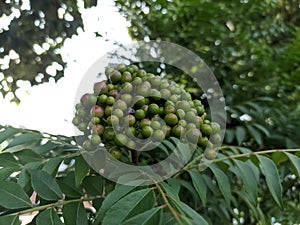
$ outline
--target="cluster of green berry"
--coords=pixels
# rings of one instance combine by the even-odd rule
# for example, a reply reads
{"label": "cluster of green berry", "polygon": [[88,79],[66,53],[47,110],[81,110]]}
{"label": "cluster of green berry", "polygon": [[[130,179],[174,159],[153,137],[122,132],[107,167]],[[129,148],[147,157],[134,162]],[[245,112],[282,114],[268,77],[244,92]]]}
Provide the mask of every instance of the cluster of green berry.
{"label": "cluster of green berry", "polygon": [[[207,120],[205,110],[200,100],[192,99],[191,95],[177,84],[159,76],[149,73],[144,70],[140,69],[135,65],[126,66],[121,64],[114,68],[107,68],[105,72],[107,80],[94,83],[93,94],[84,94],[76,106],[76,114],[73,120],[73,124],[88,137],[83,143],[83,147],[88,150],[93,149],[101,143],[107,146],[118,146],[110,148],[110,152],[115,158],[119,159],[123,156],[120,147],[125,147],[129,149],[136,149],[142,147],[137,145],[137,140],[149,139],[154,142],[160,142],[173,136],[179,138],[183,137],[188,141],[202,147],[206,147],[207,145],[221,142],[221,138],[217,133],[221,127],[218,124]],[[213,135],[210,142],[208,138],[211,134]]]}

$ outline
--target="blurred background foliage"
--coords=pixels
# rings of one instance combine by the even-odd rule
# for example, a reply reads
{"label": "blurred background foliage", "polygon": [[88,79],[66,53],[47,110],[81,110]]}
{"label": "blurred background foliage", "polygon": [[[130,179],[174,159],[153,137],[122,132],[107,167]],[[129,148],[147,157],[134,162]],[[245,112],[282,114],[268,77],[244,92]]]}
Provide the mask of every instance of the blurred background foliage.
{"label": "blurred background foliage", "polygon": [[[136,1],[114,0],[119,10],[130,23],[129,32],[134,40],[161,40],[176,43],[193,51],[205,61],[217,78],[224,93],[228,115],[224,145],[239,146],[218,154],[218,157],[226,157],[247,152],[274,149],[296,148],[300,146],[300,103],[300,0],[229,0],[225,1],[209,0],[158,0]],[[4,74],[0,89],[3,95],[15,92],[18,87],[17,80],[29,80],[33,86],[48,81],[51,76],[57,80],[63,76],[65,65],[59,51],[65,39],[77,33],[77,28],[84,28],[76,0],[37,1],[31,0],[29,8],[22,8],[22,1],[0,1],[0,16],[13,15],[8,28],[0,30],[0,58],[9,57],[9,67],[0,66],[0,73]],[[210,190],[206,206],[197,205],[196,210],[210,220],[212,224],[273,224],[278,221],[282,224],[300,223],[299,174],[291,173],[287,155],[274,153],[269,157],[278,168],[282,190],[284,210],[274,204],[274,191],[267,192],[271,185],[263,179],[261,172],[257,181],[259,202],[253,209],[244,192],[239,192],[243,187],[243,179],[233,175],[238,172],[231,161],[218,163],[218,168],[223,171],[228,183],[234,196],[233,203],[235,210],[230,209],[226,204],[220,190],[215,188],[217,183],[211,170],[205,173],[207,185]],[[184,74],[178,76],[178,70],[163,64],[161,68],[154,68],[158,74],[165,70],[167,75],[183,85],[197,97],[205,99],[205,94]],[[42,155],[47,159],[54,157],[68,157],[67,165],[74,157],[66,155],[73,151],[73,146],[54,142],[47,150],[53,155]],[[191,182],[189,175],[183,173],[184,187],[181,195],[185,197],[184,201],[191,206],[195,203],[189,191]],[[242,158],[240,162],[249,162],[253,171],[261,166],[257,159],[250,160]],[[96,1],[84,0],[84,6],[89,7],[95,5]],[[56,69],[56,74],[49,74],[47,68],[53,65]],[[27,135],[21,144],[32,144]],[[293,161],[294,168],[300,168],[299,161]],[[17,131],[24,134],[32,132],[25,130]],[[63,149],[62,154],[58,151],[52,151],[58,148]],[[16,138],[14,133],[9,136],[12,140]],[[274,186],[279,187],[275,180]],[[240,160],[233,160],[236,164]],[[67,175],[71,171],[64,171]],[[2,132],[8,128],[2,128]]]}

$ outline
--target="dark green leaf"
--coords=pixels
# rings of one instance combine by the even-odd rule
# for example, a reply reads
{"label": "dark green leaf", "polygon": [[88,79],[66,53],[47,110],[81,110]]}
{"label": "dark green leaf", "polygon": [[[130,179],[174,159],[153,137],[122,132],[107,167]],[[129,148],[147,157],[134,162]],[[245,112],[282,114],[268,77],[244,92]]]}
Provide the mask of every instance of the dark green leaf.
{"label": "dark green leaf", "polygon": [[6,215],[8,216],[0,216],[0,225],[21,225],[21,223],[19,219],[19,216],[18,215],[14,216]]}
{"label": "dark green leaf", "polygon": [[80,198],[82,195],[83,194],[81,189],[77,187],[76,188],[75,181],[75,177],[74,172],[69,172],[66,176],[59,178],[58,179],[58,183],[63,193],[67,196],[73,198]]}
{"label": "dark green leaf", "polygon": [[0,132],[0,143],[1,143],[6,140],[10,138],[14,135],[18,133],[19,131],[19,130],[12,128],[5,128],[5,130]]}
{"label": "dark green leaf", "polygon": [[40,197],[46,200],[58,200],[62,198],[62,192],[60,188],[55,180],[52,176],[45,172],[40,170],[32,170],[30,171],[31,179],[31,183],[33,188],[37,193]]}
{"label": "dark green leaf", "polygon": [[38,135],[36,134],[26,133],[15,137],[8,145],[5,149],[11,148],[16,146],[30,143],[33,143],[42,138]]}
{"label": "dark green leaf", "polygon": [[300,158],[290,153],[286,152],[284,153],[287,155],[291,162],[292,166],[293,170],[294,168],[294,172],[300,179]]}
{"label": "dark green leaf", "polygon": [[251,169],[253,168],[247,164],[252,162],[249,160],[246,162],[245,162],[238,160],[234,160],[235,163],[239,172],[237,175],[243,182],[245,189],[249,196],[249,199],[253,205],[256,205],[258,194],[258,190],[257,181],[255,176],[255,172]]}
{"label": "dark green leaf", "polygon": [[29,197],[20,186],[16,183],[8,181],[3,181],[1,182],[0,183],[0,205],[6,208],[11,209],[16,209],[32,207],[31,201],[30,201]]}
{"label": "dark green leaf", "polygon": [[39,155],[33,151],[29,149],[26,149],[19,151],[14,154],[18,158],[20,162],[24,165],[31,162],[42,161],[43,158]]}
{"label": "dark green leaf", "polygon": [[43,167],[42,170],[53,176],[55,176],[60,165],[63,160],[63,158],[57,157],[55,158],[53,158],[46,162]]}
{"label": "dark green leaf", "polygon": [[75,160],[75,179],[76,187],[79,187],[81,185],[82,181],[87,175],[89,171],[90,167],[82,156],[78,156]]}
{"label": "dark green leaf", "polygon": [[13,172],[19,171],[19,167],[5,167],[1,169],[0,170],[0,181],[4,180],[10,176]]}
{"label": "dark green leaf", "polygon": [[189,206],[183,202],[179,202],[179,206],[184,213],[189,218],[188,222],[189,222],[193,225],[200,225],[198,224],[204,225],[208,225],[207,221],[199,214],[193,209]]}
{"label": "dark green leaf", "polygon": [[246,131],[244,127],[240,126],[239,125],[236,129],[235,135],[239,146],[240,145],[242,144],[242,143],[245,139],[246,135]]}
{"label": "dark green leaf", "polygon": [[17,182],[23,189],[27,191],[31,186],[31,177],[28,171],[34,169],[39,169],[42,163],[40,162],[31,162],[33,163],[29,163],[24,166],[23,167],[19,176],[19,178]]}
{"label": "dark green leaf", "polygon": [[162,213],[162,208],[158,207],[156,207],[141,213],[137,215],[126,220],[122,225],[158,225],[161,223]]}
{"label": "dark green leaf", "polygon": [[87,214],[82,202],[77,202],[79,203],[71,203],[63,206],[63,213],[64,221],[65,225],[87,225],[88,223]]}
{"label": "dark green leaf", "polygon": [[37,225],[63,225],[62,221],[60,219],[57,214],[55,210],[51,208],[52,209],[48,209],[40,213],[39,214],[37,217],[36,222],[37,220]]}
{"label": "dark green leaf", "polygon": [[273,198],[277,204],[281,207],[282,207],[282,189],[281,182],[278,171],[273,161],[266,157],[265,156],[257,155],[257,157],[260,162],[260,166],[261,170],[264,175],[266,179],[267,185],[270,191]]}
{"label": "dark green leaf", "polygon": [[155,202],[154,193],[152,189],[146,188],[148,189],[144,189],[133,192],[128,195],[127,195],[114,204],[107,212],[104,217],[102,223],[104,225],[113,225],[120,224],[126,219],[134,216],[152,208],[153,207]]}
{"label": "dark green leaf", "polygon": [[257,129],[252,126],[248,125],[247,128],[250,133],[256,142],[260,145],[264,144],[263,143],[262,135],[261,134]]}
{"label": "dark green leaf", "polygon": [[230,202],[233,198],[231,193],[231,189],[229,179],[227,175],[219,168],[214,164],[211,164],[209,167],[212,171],[214,174],[221,192],[223,195],[227,204],[230,205]]}
{"label": "dark green leaf", "polygon": [[101,176],[89,176],[84,178],[82,185],[86,191],[88,195],[93,196],[101,195],[103,191],[103,180]]}
{"label": "dark green leaf", "polygon": [[206,204],[207,191],[207,187],[204,179],[198,170],[194,169],[189,171],[190,177],[191,175],[192,182],[194,186],[197,191],[200,198],[202,202],[202,205],[205,206]]}
{"label": "dark green leaf", "polygon": [[9,153],[0,153],[0,167],[10,167],[21,166],[21,165],[14,156],[13,154]]}
{"label": "dark green leaf", "polygon": [[118,185],[114,190],[107,195],[101,207],[97,213],[95,218],[94,225],[98,225],[102,220],[105,214],[112,206],[113,205],[123,197],[133,190],[136,187],[132,186]]}

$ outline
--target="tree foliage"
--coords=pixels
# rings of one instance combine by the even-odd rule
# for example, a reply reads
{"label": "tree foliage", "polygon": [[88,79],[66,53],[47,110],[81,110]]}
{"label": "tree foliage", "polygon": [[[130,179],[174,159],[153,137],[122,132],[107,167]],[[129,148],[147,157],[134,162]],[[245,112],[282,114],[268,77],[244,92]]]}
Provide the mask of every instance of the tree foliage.
{"label": "tree foliage", "polygon": [[[133,38],[146,41],[150,39],[169,41],[185,46],[200,55],[213,71],[220,83],[226,98],[228,116],[226,136],[219,153],[206,170],[202,171],[201,154],[196,153],[185,167],[166,181],[149,186],[133,187],[113,183],[101,176],[89,166],[81,155],[73,137],[43,133],[39,131],[4,126],[0,126],[0,225],[13,224],[20,224],[19,215],[34,212],[39,212],[29,225],[55,224],[79,225],[136,224],[171,224],[258,224],[269,225],[277,222],[283,224],[300,223],[299,211],[300,165],[299,106],[300,18],[299,2],[295,0],[287,1],[272,0],[264,1],[220,1],[206,0],[168,1],[164,0],[148,1],[130,1],[116,0],[116,5],[131,24],[129,31]],[[5,81],[11,75],[14,82],[7,82],[11,89],[1,89],[3,94],[16,89],[16,80],[30,80],[34,85],[38,73],[45,73],[41,83],[47,81],[49,76],[44,72],[54,61],[65,67],[57,51],[61,46],[65,38],[74,35],[77,27],[83,27],[75,1],[54,1],[32,2],[30,10],[20,8],[22,3],[15,1],[8,3],[1,3],[0,13],[11,14],[13,8],[20,10],[20,16],[14,19],[8,29],[0,32],[1,58],[12,50],[19,54],[19,64],[17,59],[12,59],[8,68],[3,71]],[[182,85],[196,97],[205,98],[201,90],[185,75],[180,75],[171,67],[163,65],[157,73],[163,72]],[[41,55],[33,51],[33,45],[47,43],[51,40],[53,45]],[[67,18],[58,19],[56,12],[61,7],[73,16],[74,20],[69,22]],[[171,151],[176,148],[176,139],[162,143],[162,147]],[[92,1],[85,1],[87,7],[96,4]],[[52,26],[55,31],[47,34]],[[56,78],[60,77],[63,73],[57,73]],[[43,28],[39,27],[46,21]]]}
{"label": "tree foliage", "polygon": [[[14,93],[18,87],[17,82],[19,80],[29,81],[33,85],[39,84],[44,82],[48,82],[52,76],[56,81],[64,75],[64,69],[66,65],[62,58],[59,50],[63,45],[65,40],[77,34],[78,28],[83,28],[83,24],[77,1],[72,0],[64,1],[20,1],[13,0],[9,1],[1,1],[0,6],[0,19],[11,21],[7,27],[0,27],[0,58],[5,60],[9,63],[0,64],[0,71],[4,76],[0,86],[1,91],[4,96],[8,93]],[[96,5],[97,2],[93,0],[84,0],[84,7],[90,7]],[[16,94],[13,101],[18,101]]]}

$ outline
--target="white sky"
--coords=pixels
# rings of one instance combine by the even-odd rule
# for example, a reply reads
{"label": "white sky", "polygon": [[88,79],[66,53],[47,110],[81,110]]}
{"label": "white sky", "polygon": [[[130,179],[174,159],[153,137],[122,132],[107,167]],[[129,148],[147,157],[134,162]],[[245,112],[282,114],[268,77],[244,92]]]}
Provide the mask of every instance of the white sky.
{"label": "white sky", "polygon": [[132,41],[128,35],[126,26],[128,25],[124,18],[119,14],[114,6],[113,0],[100,0],[97,7],[85,10],[83,10],[83,18],[85,26],[85,32],[81,32],[78,36],[75,36],[71,39],[66,41],[62,51],[63,58],[69,64],[65,72],[65,77],[61,79],[56,83],[52,82],[43,84],[26,89],[21,89],[20,94],[21,102],[19,106],[6,100],[3,100],[0,94],[0,124],[35,129],[55,134],[74,135],[74,129],[71,120],[72,121],[75,102],[75,97],[78,86],[86,71],[95,61],[107,52],[117,47],[110,42],[105,42],[104,38],[96,38],[93,32],[98,31],[102,34],[106,35],[105,37],[113,41],[117,41],[123,44],[127,44]]}

